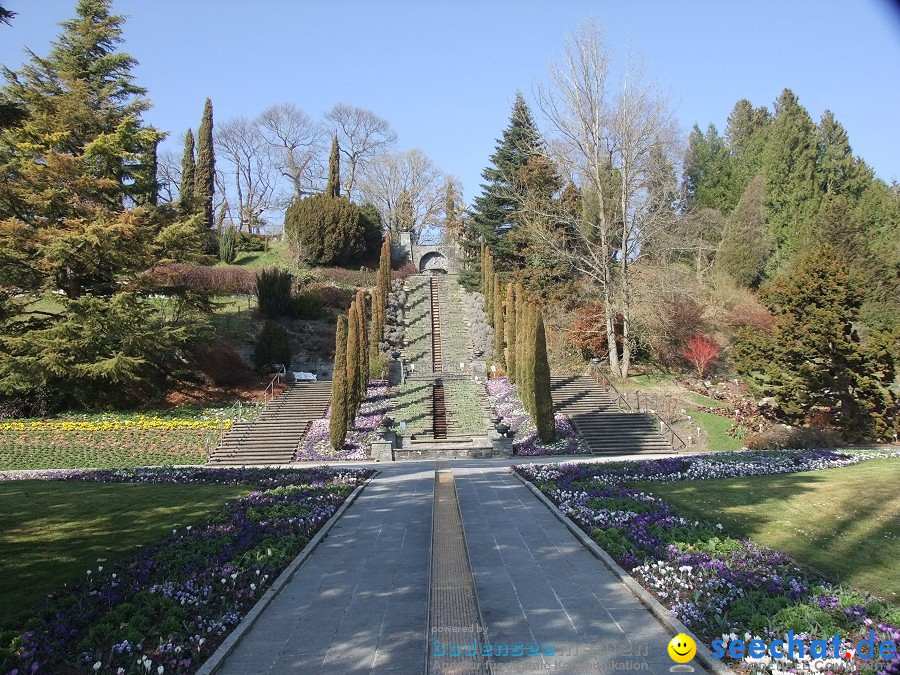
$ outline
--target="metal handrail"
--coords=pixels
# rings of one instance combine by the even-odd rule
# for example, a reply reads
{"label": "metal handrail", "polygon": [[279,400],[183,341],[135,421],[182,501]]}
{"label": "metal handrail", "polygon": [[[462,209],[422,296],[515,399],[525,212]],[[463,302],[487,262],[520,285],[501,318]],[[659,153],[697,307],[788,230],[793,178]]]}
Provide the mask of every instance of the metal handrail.
{"label": "metal handrail", "polygon": [[[687,447],[687,443],[680,437],[671,424],[667,421],[653,409],[641,407],[641,393],[643,393],[645,404],[649,397],[646,393],[639,390],[635,393],[635,400],[636,410],[629,402],[627,396],[619,391],[597,364],[591,363],[591,370],[599,386],[605,389],[606,393],[614,392],[616,397],[610,396],[620,409],[625,408],[632,412],[638,412],[652,415],[659,424],[659,432],[665,438],[664,428],[669,434],[669,443],[675,451],[682,450]],[[676,439],[679,444],[676,448]]]}

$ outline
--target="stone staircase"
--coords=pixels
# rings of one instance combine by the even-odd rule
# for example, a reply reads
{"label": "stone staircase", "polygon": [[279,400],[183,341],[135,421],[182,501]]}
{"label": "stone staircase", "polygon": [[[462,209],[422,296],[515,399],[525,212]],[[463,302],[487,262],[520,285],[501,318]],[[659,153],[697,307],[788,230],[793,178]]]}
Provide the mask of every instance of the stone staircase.
{"label": "stone staircase", "polygon": [[594,454],[668,453],[673,451],[671,444],[658,431],[652,417],[644,413],[621,411],[607,394],[588,376],[552,377],[551,386],[554,409],[567,415]]}
{"label": "stone staircase", "polygon": [[234,424],[210,456],[207,466],[232,466],[282,464],[291,462],[297,446],[309,424],[325,414],[331,398],[331,381],[305,382],[289,385],[288,389],[270,402],[259,417],[252,422],[242,421]]}

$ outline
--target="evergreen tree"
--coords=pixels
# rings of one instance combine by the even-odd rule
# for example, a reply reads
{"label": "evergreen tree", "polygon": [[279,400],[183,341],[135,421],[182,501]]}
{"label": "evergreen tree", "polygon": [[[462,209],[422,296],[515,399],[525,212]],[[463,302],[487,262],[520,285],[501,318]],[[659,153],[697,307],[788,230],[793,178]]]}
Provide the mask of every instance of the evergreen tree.
{"label": "evergreen tree", "polygon": [[727,273],[741,286],[756,287],[762,280],[766,264],[771,254],[773,242],[766,228],[765,181],[762,176],[757,176],[748,186],[737,205],[728,218],[725,227],[716,260],[716,267]]}
{"label": "evergreen tree", "polygon": [[485,252],[484,275],[484,286],[483,290],[484,296],[484,311],[487,319],[488,325],[493,326],[494,316],[494,300],[493,296],[495,271],[494,270],[493,258],[490,249],[486,248]]}
{"label": "evergreen tree", "polygon": [[684,163],[684,182],[688,208],[695,210],[706,208],[715,208],[727,214],[735,204],[737,199],[732,182],[731,158],[723,138],[719,135],[715,126],[710,124],[705,135],[696,124],[689,137],[689,144]]}
{"label": "evergreen tree", "polygon": [[336,336],[334,370],[332,389],[331,409],[329,427],[331,447],[337,452],[343,447],[346,437],[349,418],[348,409],[347,348],[348,323],[345,314],[338,317]]}
{"label": "evergreen tree", "polygon": [[766,142],[768,128],[771,122],[768,109],[764,106],[754,109],[749,100],[743,99],[736,103],[728,118],[725,134],[731,158],[734,194],[742,194],[751,180],[762,171],[762,157]]}
{"label": "evergreen tree", "polygon": [[520,397],[527,412],[534,418],[535,408],[534,374],[535,370],[535,342],[533,334],[536,329],[536,318],[537,312],[536,305],[528,301],[525,306],[525,319],[523,323],[523,334],[524,338],[523,361],[521,368],[521,376],[519,380],[520,390]]}
{"label": "evergreen tree", "polygon": [[506,235],[511,230],[520,227],[516,214],[522,200],[517,183],[522,169],[531,157],[542,152],[542,145],[539,133],[530,110],[521,93],[517,92],[509,124],[498,141],[494,152],[490,158],[490,165],[481,173],[485,181],[481,186],[482,191],[472,204],[469,240],[485,242],[498,261],[498,271],[508,270],[517,259],[516,251]]}
{"label": "evergreen tree", "polygon": [[873,178],[873,172],[865,163],[854,157],[846,131],[836,119],[831,111],[826,110],[816,130],[817,146],[816,175],[817,188],[821,194],[830,195],[840,194],[855,202],[859,199],[862,193]]}
{"label": "evergreen tree", "polygon": [[367,324],[367,310],[366,295],[364,291],[360,289],[356,294],[357,319],[358,321],[357,333],[359,342],[358,352],[360,363],[360,371],[359,400],[362,401],[365,397],[369,379],[369,342]]}
{"label": "evergreen tree", "polygon": [[215,184],[215,163],[213,143],[213,111],[211,99],[206,98],[203,114],[197,136],[197,154],[195,172],[194,199],[197,212],[201,214],[202,218],[201,222],[204,229],[210,229],[213,225],[213,200]]}
{"label": "evergreen tree", "polygon": [[229,225],[225,230],[220,238],[219,245],[219,257],[221,261],[227,264],[233,263],[236,257],[237,234],[233,226]]}
{"label": "evergreen tree", "polygon": [[526,340],[525,340],[526,310],[526,303],[523,285],[521,282],[517,284],[516,293],[516,299],[517,303],[516,312],[516,376],[516,382],[520,389],[520,398],[521,396],[521,384],[524,378],[525,354]]}
{"label": "evergreen tree", "polygon": [[509,381],[514,384],[516,383],[516,342],[517,338],[516,334],[517,320],[516,309],[517,303],[515,287],[511,282],[507,286],[507,315],[505,324],[506,332],[506,370]]}
{"label": "evergreen tree", "polygon": [[505,361],[503,352],[505,331],[504,328],[504,312],[499,275],[495,273],[493,286],[494,310],[494,363],[501,369],[505,369]]}
{"label": "evergreen tree", "polygon": [[530,388],[533,392],[532,396],[534,400],[532,415],[537,429],[539,438],[544,442],[552,442],[555,438],[555,423],[551,390],[551,378],[547,350],[545,329],[542,314],[538,308],[534,324],[533,334],[529,337],[532,343],[530,350],[533,354],[533,384]]}
{"label": "evergreen tree", "polygon": [[178,204],[180,212],[184,215],[189,215],[195,212],[194,202],[195,178],[194,137],[190,128],[185,134],[181,171],[181,182],[179,192],[179,200]]}
{"label": "evergreen tree", "polygon": [[776,319],[768,357],[769,393],[774,395],[780,408],[793,419],[802,422],[821,412],[829,413],[832,422],[852,437],[888,437],[898,422],[890,416],[896,414],[896,396],[888,389],[894,378],[894,366],[887,353],[867,349],[853,328],[858,316],[861,298],[838,251],[828,245],[803,257],[790,272],[780,274],[762,295]]}
{"label": "evergreen tree", "polygon": [[770,129],[763,159],[763,172],[766,178],[767,215],[770,232],[776,237],[775,266],[779,267],[802,247],[819,207],[816,180],[816,169],[817,147],[815,126],[806,110],[798,102],[792,91],[785,89],[775,104],[776,114]]}
{"label": "evergreen tree", "polygon": [[325,194],[332,198],[338,198],[340,195],[340,150],[336,133],[333,138],[329,160],[328,174]]}
{"label": "evergreen tree", "polygon": [[350,304],[348,319],[347,353],[346,360],[347,377],[348,421],[352,422],[355,418],[360,402],[360,388],[363,377],[361,370],[361,359],[359,351],[360,343],[359,323],[360,325],[359,311],[355,300]]}
{"label": "evergreen tree", "polygon": [[285,214],[285,235],[296,259],[311,265],[348,265],[364,259],[369,255],[369,225],[360,208],[344,196],[333,198],[325,194],[318,194],[292,202]]}

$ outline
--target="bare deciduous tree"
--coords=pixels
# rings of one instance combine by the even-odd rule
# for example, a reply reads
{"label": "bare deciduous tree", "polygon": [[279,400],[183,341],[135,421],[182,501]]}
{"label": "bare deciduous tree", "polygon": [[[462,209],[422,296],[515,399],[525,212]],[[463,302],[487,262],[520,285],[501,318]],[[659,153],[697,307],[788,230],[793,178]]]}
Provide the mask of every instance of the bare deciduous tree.
{"label": "bare deciduous tree", "polygon": [[289,102],[270,107],[261,113],[257,121],[264,137],[274,150],[273,156],[281,175],[292,184],[294,197],[298,199],[320,189],[324,170],[320,161],[324,151],[323,140],[326,132],[304,112]]}
{"label": "bare deciduous tree", "polygon": [[181,179],[181,156],[172,149],[166,149],[159,153],[157,168],[157,180],[159,188],[159,197],[162,202],[169,203],[178,202]]}
{"label": "bare deciduous tree", "polygon": [[352,196],[359,175],[373,158],[390,150],[396,142],[397,136],[387,120],[380,117],[372,111],[338,102],[324,117],[338,136],[341,153],[343,157],[342,166],[342,183],[345,193]]}
{"label": "bare deciduous tree", "polygon": [[424,235],[433,234],[425,231],[442,226],[442,221],[439,217],[444,211],[446,177],[420,149],[414,149],[407,152],[389,153],[376,156],[369,163],[360,179],[358,189],[363,199],[372,203],[378,210],[388,229],[396,235],[403,229],[408,228],[412,231],[414,242]]}
{"label": "bare deciduous tree", "polygon": [[[675,193],[672,157],[677,156],[677,137],[674,120],[665,97],[645,77],[640,63],[628,58],[620,78],[611,77],[611,56],[606,46],[602,29],[590,19],[567,42],[563,61],[551,65],[548,85],[537,87],[537,101],[555,136],[548,145],[558,166],[582,192],[596,202],[595,207],[578,213],[564,208],[553,214],[528,214],[524,204],[531,231],[552,252],[601,288],[608,345],[617,344],[614,329],[616,312],[622,312],[624,337],[622,359],[614,348],[609,350],[609,367],[614,374],[627,378],[631,356],[631,288],[635,262],[645,252],[648,241],[672,223],[673,203],[666,204],[666,196]],[[557,227],[561,221],[569,221],[569,227]]]}

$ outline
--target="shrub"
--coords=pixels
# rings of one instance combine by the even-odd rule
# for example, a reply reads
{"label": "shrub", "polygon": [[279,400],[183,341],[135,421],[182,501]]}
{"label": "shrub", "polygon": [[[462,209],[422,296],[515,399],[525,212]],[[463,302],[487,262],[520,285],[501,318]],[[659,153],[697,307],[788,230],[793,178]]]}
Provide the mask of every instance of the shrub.
{"label": "shrub", "polygon": [[311,290],[302,293],[292,298],[292,307],[291,314],[294,318],[308,320],[315,320],[321,317],[323,308],[323,303],[317,293]]}
{"label": "shrub", "polygon": [[144,274],[143,279],[151,284],[163,289],[200,291],[218,295],[245,294],[254,293],[256,288],[257,272],[236,266],[220,267],[208,267],[174,263],[155,267]]}
{"label": "shrub", "polygon": [[336,309],[343,312],[348,310],[350,305],[354,298],[354,291],[348,288],[315,283],[308,286],[308,293],[316,295],[322,305]]}
{"label": "shrub", "polygon": [[270,270],[263,270],[257,279],[256,288],[259,310],[266,318],[271,319],[293,315],[293,303],[292,294],[293,276],[288,272],[274,268]]}
{"label": "shrub", "polygon": [[712,339],[699,334],[691,338],[688,342],[687,348],[682,351],[682,355],[694,366],[699,378],[703,378],[706,370],[718,357],[720,349],[718,344]]}
{"label": "shrub", "polygon": [[406,262],[398,269],[393,271],[391,275],[392,279],[397,279],[404,280],[410,276],[419,274],[418,268],[411,262]]}
{"label": "shrub", "polygon": [[233,226],[228,226],[220,237],[219,244],[219,259],[228,264],[232,263],[236,256],[237,250],[236,246],[237,242],[237,235]]}
{"label": "shrub", "polygon": [[285,215],[285,232],[292,249],[300,259],[311,265],[344,265],[360,261],[369,255],[372,236],[370,217],[345,197],[332,198],[323,193],[292,202]]}
{"label": "shrub", "polygon": [[281,325],[267,319],[258,337],[254,352],[254,366],[258,372],[271,372],[277,364],[282,364],[288,369],[292,357],[289,334]]}
{"label": "shrub", "polygon": [[[604,311],[602,303],[596,303],[587,306],[580,310],[567,333],[567,341],[578,350],[583,358],[605,358],[609,352]],[[621,314],[617,314],[614,321],[614,329],[618,351],[621,353],[623,341],[624,325],[624,318]]]}
{"label": "shrub", "polygon": [[233,346],[222,341],[199,347],[191,356],[191,363],[207,380],[217,386],[231,386],[244,383],[249,379],[250,371]]}
{"label": "shrub", "polygon": [[238,233],[236,240],[236,247],[237,251],[246,252],[260,252],[265,250],[266,246],[266,242],[263,236],[245,233]]}
{"label": "shrub", "polygon": [[346,437],[348,422],[347,343],[347,317],[342,315],[338,317],[336,335],[334,370],[332,390],[332,398],[329,425],[329,436],[332,447],[336,452],[342,448]]}
{"label": "shrub", "polygon": [[692,337],[707,332],[707,326],[704,317],[704,307],[691,297],[674,298],[665,304],[661,310],[660,315],[659,337],[654,340],[654,348],[662,364],[670,368],[680,368],[686,366],[686,358],[683,353]]}
{"label": "shrub", "polygon": [[745,443],[748,449],[754,450],[773,449],[796,449],[836,447],[840,445],[841,438],[839,433],[832,429],[793,427],[785,425],[778,425],[747,437]]}

